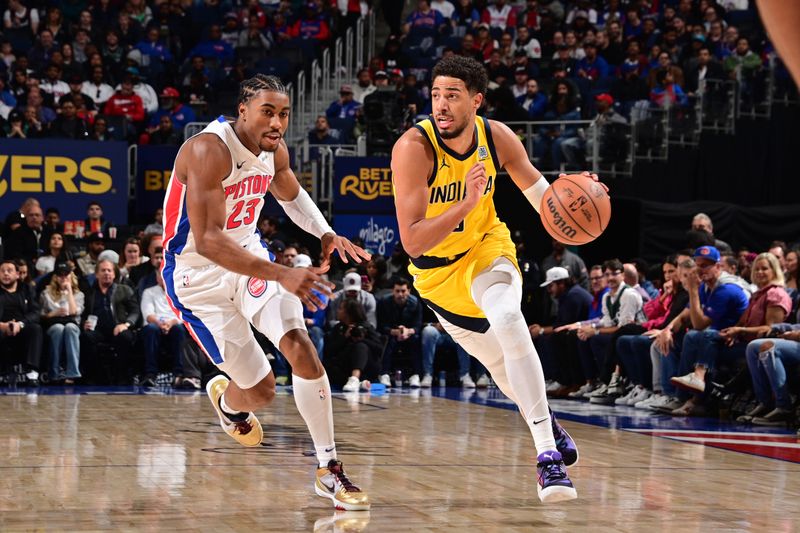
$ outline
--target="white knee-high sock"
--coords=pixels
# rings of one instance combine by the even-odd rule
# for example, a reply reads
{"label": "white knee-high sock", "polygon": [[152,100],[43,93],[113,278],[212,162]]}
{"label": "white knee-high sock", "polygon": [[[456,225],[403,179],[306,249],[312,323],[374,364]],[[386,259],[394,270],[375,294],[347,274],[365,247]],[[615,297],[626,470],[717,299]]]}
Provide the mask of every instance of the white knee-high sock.
{"label": "white knee-high sock", "polygon": [[309,430],[314,444],[319,466],[326,466],[330,460],[337,458],[335,446],[330,384],[326,373],[314,380],[308,380],[293,374],[292,378],[293,392],[296,405]]}
{"label": "white knee-high sock", "polygon": [[556,450],[546,396],[544,377],[542,367],[520,308],[520,299],[518,291],[509,283],[499,282],[491,285],[482,294],[480,303],[503,353],[506,375],[517,404],[530,429],[538,454]]}

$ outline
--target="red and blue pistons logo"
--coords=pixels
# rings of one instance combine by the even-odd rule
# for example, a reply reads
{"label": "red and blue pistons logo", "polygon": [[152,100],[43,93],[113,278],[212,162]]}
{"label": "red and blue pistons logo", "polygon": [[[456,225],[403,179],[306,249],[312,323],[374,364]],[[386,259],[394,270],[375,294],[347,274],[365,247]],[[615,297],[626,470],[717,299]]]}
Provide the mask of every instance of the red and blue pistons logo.
{"label": "red and blue pistons logo", "polygon": [[248,281],[248,291],[250,295],[257,298],[261,296],[265,293],[267,286],[267,281],[262,279],[251,277]]}

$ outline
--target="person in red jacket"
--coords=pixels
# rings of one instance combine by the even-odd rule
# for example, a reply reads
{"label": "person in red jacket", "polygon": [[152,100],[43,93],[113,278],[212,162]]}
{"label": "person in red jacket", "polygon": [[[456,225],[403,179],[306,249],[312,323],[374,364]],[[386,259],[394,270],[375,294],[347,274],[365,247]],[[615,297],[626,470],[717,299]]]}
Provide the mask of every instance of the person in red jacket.
{"label": "person in red jacket", "polygon": [[314,39],[320,42],[324,42],[330,37],[330,33],[328,25],[323,18],[317,11],[318,7],[316,2],[311,1],[306,3],[303,8],[303,16],[295,22],[290,31],[290,35],[295,38]]}
{"label": "person in red jacket", "polygon": [[133,92],[133,80],[130,75],[126,75],[122,81],[120,90],[115,93],[106,103],[104,107],[104,114],[115,116],[124,116],[130,121],[137,124],[142,122],[146,116],[142,99]]}

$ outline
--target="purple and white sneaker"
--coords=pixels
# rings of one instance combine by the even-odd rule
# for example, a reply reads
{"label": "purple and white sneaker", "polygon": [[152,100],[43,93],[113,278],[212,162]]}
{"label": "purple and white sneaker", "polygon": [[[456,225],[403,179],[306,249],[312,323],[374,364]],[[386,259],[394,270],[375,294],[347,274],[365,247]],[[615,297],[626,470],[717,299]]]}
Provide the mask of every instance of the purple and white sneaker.
{"label": "purple and white sneaker", "polygon": [[537,473],[538,481],[537,490],[540,500],[544,503],[552,503],[570,500],[577,498],[577,492],[567,475],[566,469],[561,454],[557,451],[548,451],[539,455],[537,459]]}
{"label": "purple and white sneaker", "polygon": [[579,453],[575,442],[568,433],[559,423],[551,409],[550,413],[553,433],[557,449],[561,455],[565,466],[568,467],[574,466],[579,461]]}

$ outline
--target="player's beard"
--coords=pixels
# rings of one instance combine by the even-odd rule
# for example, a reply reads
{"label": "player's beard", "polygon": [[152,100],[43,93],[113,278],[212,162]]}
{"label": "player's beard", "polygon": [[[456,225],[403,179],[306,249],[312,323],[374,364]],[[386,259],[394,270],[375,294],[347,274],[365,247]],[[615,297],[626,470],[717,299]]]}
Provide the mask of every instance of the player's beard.
{"label": "player's beard", "polygon": [[467,121],[455,128],[451,128],[445,131],[441,130],[434,119],[434,123],[441,138],[446,140],[447,139],[452,139],[456,138],[462,134],[468,125]]}

